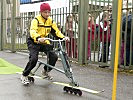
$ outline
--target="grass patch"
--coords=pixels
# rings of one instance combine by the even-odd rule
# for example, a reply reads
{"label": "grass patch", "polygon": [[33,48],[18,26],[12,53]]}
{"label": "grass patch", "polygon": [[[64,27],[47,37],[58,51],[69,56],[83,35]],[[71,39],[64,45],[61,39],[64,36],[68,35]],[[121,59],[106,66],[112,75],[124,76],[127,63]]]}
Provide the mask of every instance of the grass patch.
{"label": "grass patch", "polygon": [[0,74],[15,74],[17,72],[22,72],[23,70],[23,69],[19,67],[8,62],[0,58]]}

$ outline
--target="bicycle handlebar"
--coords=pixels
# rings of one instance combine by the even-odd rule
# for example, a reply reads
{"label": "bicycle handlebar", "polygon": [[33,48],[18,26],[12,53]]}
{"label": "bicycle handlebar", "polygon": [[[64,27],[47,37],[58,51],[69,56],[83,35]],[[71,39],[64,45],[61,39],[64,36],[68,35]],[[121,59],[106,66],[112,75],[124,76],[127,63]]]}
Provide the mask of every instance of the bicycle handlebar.
{"label": "bicycle handlebar", "polygon": [[50,38],[45,38],[43,39],[48,40],[54,42],[61,42],[66,41],[64,39],[60,40],[61,39],[55,40],[54,40]]}

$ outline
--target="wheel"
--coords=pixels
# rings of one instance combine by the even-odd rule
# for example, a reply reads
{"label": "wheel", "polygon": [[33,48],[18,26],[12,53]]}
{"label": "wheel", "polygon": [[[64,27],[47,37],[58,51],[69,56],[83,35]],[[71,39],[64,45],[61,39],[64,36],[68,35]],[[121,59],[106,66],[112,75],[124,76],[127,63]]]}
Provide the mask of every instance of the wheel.
{"label": "wheel", "polygon": [[68,93],[69,92],[69,88],[65,86],[63,89],[64,91]]}
{"label": "wheel", "polygon": [[68,93],[73,94],[73,89],[70,87],[65,86],[63,89],[64,91]]}
{"label": "wheel", "polygon": [[68,93],[70,91],[66,90],[64,90]]}
{"label": "wheel", "polygon": [[74,94],[77,95],[77,92],[74,91]]}
{"label": "wheel", "polygon": [[71,87],[69,91],[71,95],[72,93],[73,95],[73,91],[74,92],[72,88]]}
{"label": "wheel", "polygon": [[28,79],[30,82],[34,83],[35,79],[34,78],[29,76]]}
{"label": "wheel", "polygon": [[31,81],[32,82],[34,83],[35,80],[32,76]]}
{"label": "wheel", "polygon": [[77,95],[77,89],[73,89],[74,94]]}
{"label": "wheel", "polygon": [[77,92],[80,97],[82,95],[82,91],[78,89],[77,88]]}
{"label": "wheel", "polygon": [[66,91],[66,86],[62,89],[65,91]]}

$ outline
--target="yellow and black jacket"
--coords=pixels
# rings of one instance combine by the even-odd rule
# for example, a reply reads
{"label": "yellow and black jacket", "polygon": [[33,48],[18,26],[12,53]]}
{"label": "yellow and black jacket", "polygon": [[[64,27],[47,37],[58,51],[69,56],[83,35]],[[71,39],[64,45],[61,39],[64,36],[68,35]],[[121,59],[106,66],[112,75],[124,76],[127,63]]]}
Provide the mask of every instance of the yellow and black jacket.
{"label": "yellow and black jacket", "polygon": [[[54,37],[58,38],[62,38],[60,39],[64,38],[64,36],[60,31],[57,26],[55,22],[52,21],[52,18],[48,17],[48,19],[44,19],[41,15],[37,15],[39,16],[35,16],[37,17],[33,19],[31,23],[30,32],[30,37],[35,41],[33,42],[37,43],[38,38],[42,37],[40,38],[44,37],[44,38],[49,35],[50,32]],[[43,42],[46,44],[50,44],[51,43],[47,40]]]}

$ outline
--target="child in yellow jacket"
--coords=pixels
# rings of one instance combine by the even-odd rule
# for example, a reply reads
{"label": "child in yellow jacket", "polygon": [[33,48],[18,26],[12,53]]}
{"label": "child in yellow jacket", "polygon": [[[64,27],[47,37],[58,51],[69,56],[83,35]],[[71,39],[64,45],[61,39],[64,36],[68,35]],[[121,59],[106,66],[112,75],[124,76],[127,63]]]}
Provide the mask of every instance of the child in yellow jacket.
{"label": "child in yellow jacket", "polygon": [[[47,3],[42,3],[40,6],[40,14],[33,19],[31,23],[30,32],[30,37],[28,39],[27,44],[29,52],[29,61],[26,66],[22,74],[21,79],[22,83],[24,84],[28,84],[30,83],[28,79],[28,76],[32,69],[35,67],[38,60],[38,55],[40,51],[45,53],[49,52],[49,64],[53,66],[55,66],[55,64],[58,58],[56,54],[53,52],[50,51],[54,48],[52,47],[54,46],[50,45],[50,41],[46,40],[45,37],[47,37],[49,34],[50,33],[55,37],[59,39],[61,39],[65,38],[65,40],[69,40],[69,38],[63,35],[58,28],[56,24],[52,19],[52,18],[49,17],[50,15],[51,8],[49,4]],[[49,75],[48,71],[49,73],[52,69],[51,68],[47,68],[47,66],[44,66],[44,71],[43,69],[42,74],[43,74],[45,78],[46,77],[53,78]]]}

